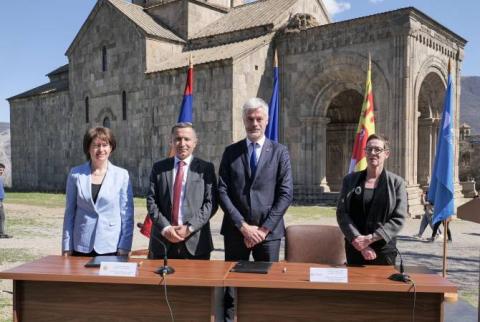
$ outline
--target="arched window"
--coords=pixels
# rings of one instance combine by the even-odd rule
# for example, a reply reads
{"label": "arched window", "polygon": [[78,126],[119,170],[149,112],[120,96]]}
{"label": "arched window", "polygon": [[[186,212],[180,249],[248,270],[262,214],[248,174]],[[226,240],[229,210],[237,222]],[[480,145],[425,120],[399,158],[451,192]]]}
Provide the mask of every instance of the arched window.
{"label": "arched window", "polygon": [[111,126],[110,119],[107,117],[105,117],[103,121],[103,127],[108,128],[112,127]]}
{"label": "arched window", "polygon": [[102,70],[103,72],[107,71],[107,50],[105,46],[103,46],[102,49]]}
{"label": "arched window", "polygon": [[126,93],[124,90],[122,93],[122,119],[125,120],[127,119],[127,100]]}
{"label": "arched window", "polygon": [[89,123],[89,99],[88,95],[85,99],[85,117],[86,123]]}

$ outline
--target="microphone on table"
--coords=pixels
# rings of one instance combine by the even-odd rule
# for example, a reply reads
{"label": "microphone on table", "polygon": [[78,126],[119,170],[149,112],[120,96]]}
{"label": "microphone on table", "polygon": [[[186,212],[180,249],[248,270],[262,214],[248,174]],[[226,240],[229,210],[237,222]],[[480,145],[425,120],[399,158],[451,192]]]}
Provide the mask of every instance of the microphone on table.
{"label": "microphone on table", "polygon": [[409,275],[405,273],[403,264],[403,260],[402,256],[400,252],[396,246],[394,246],[397,253],[400,257],[400,265],[399,267],[400,273],[395,273],[390,276],[389,277],[390,280],[403,282],[407,283],[411,281],[411,279]]}
{"label": "microphone on table", "polygon": [[169,266],[168,265],[167,248],[165,243],[159,238],[153,234],[151,234],[150,237],[159,242],[160,242],[164,249],[164,251],[163,266],[161,266],[157,269],[154,272],[163,276],[165,275],[172,274],[176,271],[173,267]]}

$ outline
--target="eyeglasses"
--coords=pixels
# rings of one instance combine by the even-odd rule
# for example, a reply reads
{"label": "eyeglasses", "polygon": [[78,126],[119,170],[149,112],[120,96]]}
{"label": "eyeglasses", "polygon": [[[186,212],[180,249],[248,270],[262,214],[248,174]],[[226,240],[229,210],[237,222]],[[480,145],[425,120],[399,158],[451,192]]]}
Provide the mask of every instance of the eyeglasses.
{"label": "eyeglasses", "polygon": [[368,154],[373,154],[377,155],[382,153],[383,152],[387,150],[387,149],[382,148],[378,147],[367,147],[363,150]]}
{"label": "eyeglasses", "polygon": [[101,143],[103,144],[98,144],[96,145],[92,144],[91,147],[92,148],[96,150],[100,149],[101,148],[107,148],[111,145],[107,143]]}

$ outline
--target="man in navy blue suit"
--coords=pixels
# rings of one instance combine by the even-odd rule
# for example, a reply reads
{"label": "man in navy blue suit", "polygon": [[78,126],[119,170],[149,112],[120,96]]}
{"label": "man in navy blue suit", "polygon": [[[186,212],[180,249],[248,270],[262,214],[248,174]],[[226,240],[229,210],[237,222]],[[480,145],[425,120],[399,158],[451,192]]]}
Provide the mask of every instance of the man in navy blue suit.
{"label": "man in navy blue suit", "polygon": [[[227,147],[222,157],[219,174],[219,193],[220,205],[224,213],[221,232],[224,237],[225,251],[225,261],[248,260],[252,253],[254,261],[278,261],[281,238],[285,235],[284,215],[293,200],[293,189],[290,160],[287,148],[266,138],[264,133],[268,122],[268,105],[262,100],[258,98],[251,98],[244,104],[242,113],[246,134],[246,138]],[[228,289],[225,296],[226,321],[233,319],[233,303],[232,299],[233,291]]]}

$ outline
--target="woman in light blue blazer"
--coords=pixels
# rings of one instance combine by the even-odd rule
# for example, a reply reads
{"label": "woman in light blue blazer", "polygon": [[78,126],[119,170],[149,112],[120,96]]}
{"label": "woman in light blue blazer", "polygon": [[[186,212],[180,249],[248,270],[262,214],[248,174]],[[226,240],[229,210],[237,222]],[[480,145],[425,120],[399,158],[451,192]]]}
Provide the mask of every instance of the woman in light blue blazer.
{"label": "woman in light blue blazer", "polygon": [[63,229],[62,254],[68,256],[126,255],[131,250],[133,233],[134,213],[132,188],[127,170],[113,165],[108,159],[111,153],[115,150],[116,142],[110,128],[98,127],[87,130],[83,142],[83,149],[89,161],[79,166],[72,168],[67,179],[66,192],[66,204]]}

